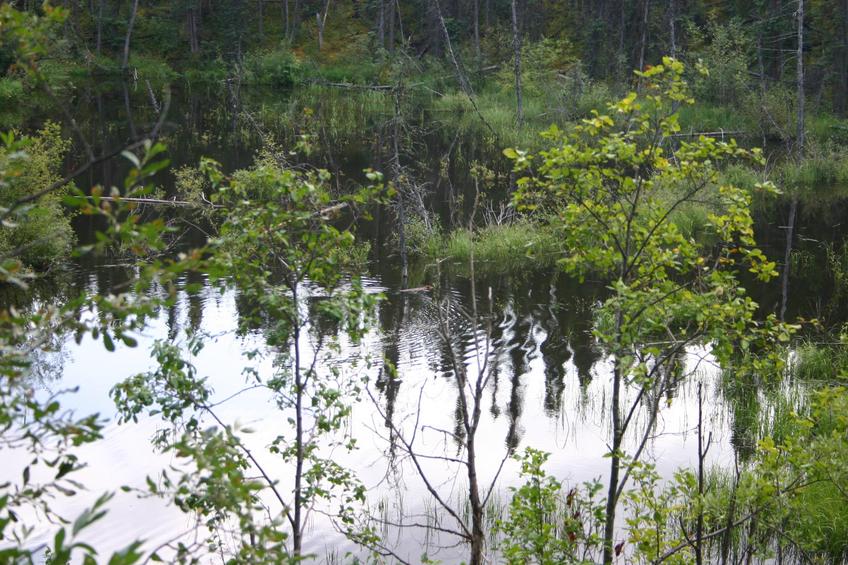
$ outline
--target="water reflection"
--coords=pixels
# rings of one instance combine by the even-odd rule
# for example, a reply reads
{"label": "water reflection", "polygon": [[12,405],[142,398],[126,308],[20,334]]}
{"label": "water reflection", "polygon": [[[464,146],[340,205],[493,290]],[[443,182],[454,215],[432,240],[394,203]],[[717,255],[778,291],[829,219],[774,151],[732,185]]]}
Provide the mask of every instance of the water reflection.
{"label": "water reflection", "polygon": [[[477,281],[477,305],[492,319],[489,349],[489,386],[485,393],[480,467],[490,474],[506,453],[529,445],[553,452],[550,471],[571,482],[604,476],[607,429],[604,399],[609,380],[606,363],[591,337],[592,305],[602,296],[602,288],[543,272],[531,280],[496,277]],[[457,414],[457,392],[450,355],[440,331],[435,291],[398,292],[391,274],[384,278],[378,272],[364,280],[368,290],[387,294],[379,309],[376,327],[366,339],[363,353],[344,345],[339,358],[368,355],[376,361],[370,374],[383,417],[366,398],[357,405],[350,427],[363,447],[344,459],[370,487],[369,502],[382,501],[411,513],[426,512],[428,495],[396,445],[393,428],[403,429],[420,417],[422,448],[432,453],[456,453],[464,430]],[[208,376],[218,398],[225,398],[245,385],[236,377],[248,363],[239,353],[261,346],[261,323],[244,339],[235,334],[242,314],[253,320],[254,307],[233,293],[221,294],[198,273],[180,280],[176,301],[164,309],[134,351],[123,347],[110,356],[97,344],[87,340],[77,347],[69,335],[63,337],[64,367],[56,365],[57,357],[43,360],[57,387],[82,385],[81,394],[67,400],[80,411],[114,414],[107,392],[116,381],[151,367],[146,350],[156,337],[180,341],[186,330],[210,336],[210,343],[197,360],[200,375]],[[138,433],[130,426],[108,426],[105,441],[90,448],[92,461],[104,461],[106,450],[125,460],[90,468],[82,479],[99,488],[116,488],[124,484],[143,487],[143,476],[158,473],[164,462],[152,456],[141,461],[125,453],[130,441],[136,453],[150,449],[146,441],[157,420],[143,420]],[[444,275],[440,291],[451,296],[448,322],[453,345],[472,373],[476,368],[476,345],[485,343],[486,327],[472,326],[469,316],[471,285],[460,275]],[[675,379],[661,393],[673,401],[653,448],[665,471],[690,462],[693,444],[686,444],[687,413],[693,400]],[[255,447],[260,453],[268,438],[279,432],[280,417],[267,398],[254,394],[240,397],[223,412],[228,421],[249,421],[256,428]],[[186,520],[174,510],[157,507],[135,517],[139,527],[129,527],[123,518],[105,524],[97,536],[110,539],[115,548],[138,534],[169,535],[163,524],[178,525]],[[133,281],[133,269],[114,267],[80,271],[68,277],[66,295],[87,291],[109,292]],[[393,530],[390,537],[413,559],[420,555],[422,540],[415,533]],[[344,541],[324,524],[315,523],[312,543],[345,548]],[[337,335],[339,328],[328,320],[313,315],[309,330],[315,339]],[[517,469],[508,462],[500,483],[503,488],[515,482]],[[440,482],[456,479],[454,470],[436,467],[430,469]],[[286,469],[271,462],[268,466],[285,477]],[[440,557],[450,562],[456,554],[444,549]],[[73,501],[67,512],[83,507],[83,501]],[[395,478],[386,483],[387,468]],[[711,407],[715,414],[723,410],[718,404]],[[721,461],[722,449],[716,449],[715,458]],[[433,546],[447,544],[431,538]],[[380,431],[380,440],[369,429]],[[433,431],[451,430],[447,435]],[[158,527],[143,528],[147,522]]]}

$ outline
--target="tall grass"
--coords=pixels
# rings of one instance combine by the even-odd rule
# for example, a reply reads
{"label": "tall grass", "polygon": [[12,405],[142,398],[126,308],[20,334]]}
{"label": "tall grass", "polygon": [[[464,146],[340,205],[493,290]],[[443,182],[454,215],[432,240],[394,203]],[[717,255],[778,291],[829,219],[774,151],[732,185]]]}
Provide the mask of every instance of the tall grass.
{"label": "tall grass", "polygon": [[542,139],[537,132],[547,129],[552,123],[562,126],[590,115],[592,110],[604,111],[614,97],[610,88],[602,83],[590,82],[576,89],[558,81],[550,81],[538,85],[525,93],[523,105],[525,120],[520,127],[517,123],[517,108],[514,90],[489,83],[477,93],[473,104],[467,95],[458,90],[446,93],[433,101],[434,113],[452,116],[457,126],[466,131],[490,136],[489,125],[494,132],[501,147],[519,147],[527,149],[539,149],[542,145]]}
{"label": "tall grass", "polygon": [[832,383],[836,381],[844,382],[845,376],[848,371],[848,346],[840,344],[836,345],[821,345],[810,342],[805,342],[796,348],[794,360],[790,368],[792,376],[805,383]]}
{"label": "tall grass", "polygon": [[786,160],[775,170],[775,177],[786,190],[794,195],[799,197],[812,196],[818,198],[830,196],[843,197],[846,193],[845,189],[848,184],[848,149],[834,144],[826,144],[822,146],[813,146],[801,162],[793,160]]}
{"label": "tall grass", "polygon": [[544,269],[552,266],[561,255],[562,251],[560,240],[552,227],[527,220],[520,220],[510,224],[487,226],[475,232],[464,229],[458,230],[446,235],[434,234],[423,242],[420,248],[429,259],[446,259],[460,267],[467,265],[473,252],[476,269],[483,272],[496,273],[506,273],[519,271]]}
{"label": "tall grass", "polygon": [[757,133],[757,123],[737,107],[731,107],[699,103],[692,105],[683,105],[679,111],[679,121],[683,132],[690,133],[715,132],[726,131],[729,137]]}

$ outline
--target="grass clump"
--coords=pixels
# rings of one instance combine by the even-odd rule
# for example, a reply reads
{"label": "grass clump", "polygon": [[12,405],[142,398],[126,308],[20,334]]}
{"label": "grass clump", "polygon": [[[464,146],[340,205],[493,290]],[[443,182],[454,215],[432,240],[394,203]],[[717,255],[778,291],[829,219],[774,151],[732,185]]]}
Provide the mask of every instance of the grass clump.
{"label": "grass clump", "polygon": [[810,139],[817,143],[825,143],[848,144],[848,120],[825,113],[814,113],[807,118],[806,125],[807,132]]}
{"label": "grass clump", "polygon": [[229,73],[227,64],[220,57],[210,61],[201,61],[197,64],[183,71],[182,77],[189,85],[194,84],[207,84],[225,81]]}
{"label": "grass clump", "polygon": [[848,184],[848,149],[834,144],[826,144],[822,146],[813,146],[808,152],[804,159],[800,162],[788,160],[781,164],[775,172],[777,177],[784,188],[797,196],[814,195],[818,197],[839,194],[843,186]]}
{"label": "grass clump", "polygon": [[[46,75],[50,83],[59,83],[72,79],[83,80],[92,76],[103,78],[117,78],[126,76],[119,59],[101,56],[93,58],[87,65],[68,64],[64,60],[54,65],[41,66],[42,73]],[[148,81],[154,85],[161,85],[169,83],[177,79],[180,75],[163,59],[157,56],[140,53],[131,53],[126,71],[132,80]]]}
{"label": "grass clump", "polygon": [[837,378],[842,378],[848,371],[848,348],[844,345],[822,345],[808,342],[800,345],[796,348],[794,361],[791,366],[791,375],[804,382],[831,382]]}
{"label": "grass clump", "polygon": [[526,220],[520,220],[513,223],[487,226],[473,232],[466,229],[457,230],[447,235],[434,234],[423,242],[421,247],[429,258],[434,260],[447,259],[460,265],[467,264],[473,251],[476,267],[489,272],[504,273],[528,269],[543,269],[552,266],[561,253],[560,240],[552,226]]}
{"label": "grass clump", "polygon": [[474,103],[460,90],[451,90],[434,99],[432,108],[436,114],[450,115],[453,124],[470,135],[493,137],[489,127],[494,131],[498,147],[521,147],[527,149],[541,149],[544,143],[538,132],[546,130],[553,124],[564,127],[590,115],[593,110],[603,111],[614,98],[613,90],[604,83],[591,80],[576,68],[567,73],[543,80],[538,79],[524,92],[523,107],[525,120],[521,128],[517,126],[517,111],[514,90],[498,82],[488,83],[475,94]]}
{"label": "grass clump", "polygon": [[692,133],[719,132],[723,131],[728,132],[729,137],[756,132],[757,124],[750,116],[736,108],[720,105],[713,105],[705,103],[682,106],[679,111],[681,128],[683,132]]}

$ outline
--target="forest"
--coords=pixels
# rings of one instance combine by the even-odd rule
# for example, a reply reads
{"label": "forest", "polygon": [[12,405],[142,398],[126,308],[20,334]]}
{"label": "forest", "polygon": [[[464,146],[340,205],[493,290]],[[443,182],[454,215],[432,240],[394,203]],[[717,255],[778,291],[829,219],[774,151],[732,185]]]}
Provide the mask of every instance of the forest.
{"label": "forest", "polygon": [[0,564],[299,563],[452,564],[848,564],[848,56],[848,0],[0,0]]}

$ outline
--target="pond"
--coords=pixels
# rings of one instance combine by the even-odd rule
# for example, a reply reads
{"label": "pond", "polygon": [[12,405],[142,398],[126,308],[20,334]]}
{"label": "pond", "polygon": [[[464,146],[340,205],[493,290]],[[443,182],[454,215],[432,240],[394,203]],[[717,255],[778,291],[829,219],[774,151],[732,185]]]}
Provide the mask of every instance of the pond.
{"label": "pond", "polygon": [[[402,287],[390,213],[359,229],[371,246],[371,261],[363,280],[367,291],[383,295],[375,322],[360,348],[344,342],[334,361],[369,379],[345,428],[358,441],[358,449],[331,456],[355,471],[366,487],[370,511],[392,523],[416,519],[433,524],[443,519],[410,460],[399,449],[395,430],[417,434],[416,450],[435,458],[424,463],[426,474],[446,500],[460,501],[462,469],[448,460],[459,450],[451,431],[457,429],[457,391],[445,345],[444,327],[473,374],[482,355],[488,359],[489,378],[484,397],[479,458],[483,485],[494,481],[493,513],[507,505],[510,487],[518,484],[518,464],[505,456],[530,446],[552,453],[545,469],[569,486],[606,478],[608,467],[610,363],[591,335],[594,307],[604,296],[604,285],[596,281],[578,282],[553,269],[541,268],[507,275],[485,267],[472,284],[461,266],[415,263],[409,290]],[[155,416],[119,426],[109,391],[118,381],[154,367],[148,352],[157,339],[185,346],[185,330],[205,336],[206,345],[193,361],[212,387],[218,416],[226,423],[252,429],[241,434],[269,474],[285,484],[292,471],[264,451],[287,420],[262,390],[251,389],[243,371],[248,365],[270,374],[272,358],[248,359],[245,352],[265,345],[260,331],[242,338],[235,332],[240,313],[239,297],[232,291],[221,292],[199,274],[182,279],[178,299],[145,330],[136,348],[121,346],[112,354],[88,337],[77,345],[71,335],[57,337],[57,351],[40,360],[36,373],[45,394],[79,388],[64,397],[64,406],[82,413],[98,412],[109,419],[103,439],[78,453],[89,465],[76,478],[89,489],[55,503],[62,515],[74,517],[104,491],[116,492],[107,518],[84,539],[105,553],[142,538],[151,549],[197,527],[193,518],[155,498],[137,495],[150,477],[179,462],[154,452],[149,440],[161,423]],[[331,169],[343,186],[361,180],[363,168],[386,169],[385,136],[392,108],[370,93],[357,95],[329,90],[278,92],[173,91],[163,134],[175,169],[210,155],[228,171],[249,166],[264,134],[286,144],[308,134],[313,145],[308,162]],[[641,421],[636,427],[649,436],[646,458],[667,478],[678,468],[697,466],[698,390],[702,386],[704,422],[713,437],[707,464],[726,466],[751,449],[756,433],[741,428],[727,399],[723,376],[706,349],[692,348],[681,361],[689,377],[664,389],[659,419],[652,427]],[[478,160],[495,172],[491,193],[494,202],[509,191],[509,166],[479,130],[458,125],[423,108],[408,121],[403,157],[428,188],[422,205],[447,229],[463,222],[472,194],[467,165]],[[81,128],[97,140],[98,150],[119,145],[156,121],[156,109],[147,92],[125,84],[78,93]],[[446,563],[458,562],[467,552],[454,538],[427,529],[386,526],[384,539],[404,559],[415,562],[423,552]],[[80,292],[108,292],[134,277],[133,267],[79,261],[69,272],[59,275],[54,300]],[[801,213],[797,257],[808,255],[808,267],[824,260],[826,244],[841,245],[844,231],[839,219],[846,202],[835,199],[826,216]],[[813,316],[839,292],[821,276],[805,271],[793,274],[790,310],[792,316]],[[328,560],[357,550],[318,513],[311,516],[304,549]],[[777,203],[761,213],[758,228],[769,256],[782,257],[784,204]],[[77,181],[79,186],[118,184],[125,169],[119,159],[100,164]],[[767,312],[779,301],[779,283],[750,289]],[[481,308],[491,312],[492,326],[476,325],[467,316],[473,293]],[[17,475],[24,461],[13,455],[0,474],[0,480]],[[81,218],[75,223],[81,241],[87,240],[95,227]],[[846,319],[841,301],[828,312],[830,325]],[[174,176],[168,172],[158,179],[166,195],[174,194]],[[306,341],[328,329],[315,322]],[[47,542],[48,524],[33,543]],[[397,366],[396,376],[385,364]]]}

